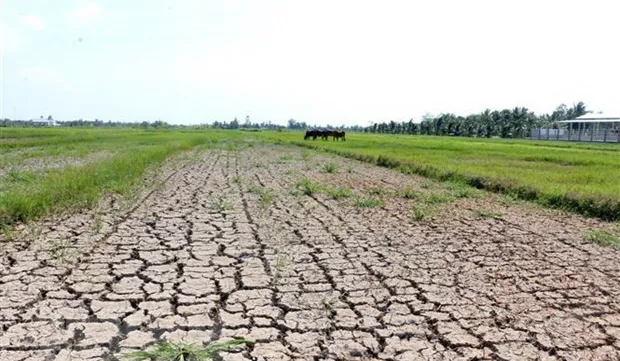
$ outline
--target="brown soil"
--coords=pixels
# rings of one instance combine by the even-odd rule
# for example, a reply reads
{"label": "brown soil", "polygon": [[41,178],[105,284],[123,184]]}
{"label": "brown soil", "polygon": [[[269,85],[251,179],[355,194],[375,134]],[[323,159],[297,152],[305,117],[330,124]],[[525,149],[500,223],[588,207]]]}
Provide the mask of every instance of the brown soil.
{"label": "brown soil", "polygon": [[[76,215],[44,226],[40,233],[0,245],[0,360],[110,360],[163,339],[200,343],[240,336],[257,342],[244,352],[222,355],[227,360],[620,360],[620,267],[618,251],[585,243],[583,235],[586,230],[609,226],[597,221],[529,205],[503,206],[495,195],[461,199],[436,206],[433,217],[420,221],[411,220],[411,207],[423,201],[406,199],[397,194],[408,185],[423,195],[446,193],[444,185],[349,160],[311,153],[312,159],[302,160],[299,149],[258,146],[235,152],[217,150],[203,153],[200,160],[168,174],[166,185],[149,193],[132,209],[103,216],[103,226],[94,232],[92,216]],[[323,185],[352,187],[358,196],[383,189],[381,207],[357,208],[352,199],[333,200],[323,190],[310,196],[290,192],[303,176]],[[323,173],[320,166],[328,161],[340,164],[337,173]],[[247,189],[262,186],[274,197],[272,201]],[[482,217],[480,211],[493,211],[494,217]]]}

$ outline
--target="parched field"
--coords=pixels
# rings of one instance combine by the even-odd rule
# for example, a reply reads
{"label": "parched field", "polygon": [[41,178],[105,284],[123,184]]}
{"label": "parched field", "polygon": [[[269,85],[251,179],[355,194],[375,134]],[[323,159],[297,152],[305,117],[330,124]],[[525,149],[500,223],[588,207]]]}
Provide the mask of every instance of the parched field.
{"label": "parched field", "polygon": [[0,245],[0,360],[115,360],[132,351],[146,348],[159,340],[179,340],[199,344],[239,337],[256,342],[239,352],[221,354],[222,360],[616,360],[620,358],[620,251],[586,241],[587,232],[617,227],[598,220],[546,209],[452,183],[441,183],[350,159],[297,148],[246,142],[242,145],[199,149],[160,170],[152,187],[143,190],[129,209],[116,202],[106,202],[96,211],[85,211],[22,227],[20,235]]}

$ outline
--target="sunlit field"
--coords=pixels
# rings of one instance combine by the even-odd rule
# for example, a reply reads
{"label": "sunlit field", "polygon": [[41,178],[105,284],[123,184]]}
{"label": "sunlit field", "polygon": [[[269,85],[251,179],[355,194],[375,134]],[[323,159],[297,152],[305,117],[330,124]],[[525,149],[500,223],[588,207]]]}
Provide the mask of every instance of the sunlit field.
{"label": "sunlit field", "polygon": [[537,202],[547,206],[566,209],[609,220],[620,220],[620,145],[610,144],[570,143],[496,140],[446,137],[381,135],[349,133],[345,142],[303,140],[303,132],[252,132],[213,130],[192,131],[127,129],[2,128],[0,135],[0,226],[28,221],[61,211],[92,207],[105,193],[127,194],[143,182],[144,173],[159,166],[168,158],[196,147],[213,147],[236,143],[242,146],[250,140],[272,143],[282,143],[315,148],[411,173],[420,174],[434,179],[455,181]]}
{"label": "sunlit field", "polygon": [[549,206],[564,208],[607,219],[620,219],[620,144],[605,144],[493,139],[479,139],[450,137],[383,135],[355,133],[348,134],[345,142],[303,140],[303,133],[270,133],[268,138],[324,150],[390,167],[400,168],[403,172],[412,172],[439,179],[463,181],[480,188],[512,194],[525,199],[534,200]]}

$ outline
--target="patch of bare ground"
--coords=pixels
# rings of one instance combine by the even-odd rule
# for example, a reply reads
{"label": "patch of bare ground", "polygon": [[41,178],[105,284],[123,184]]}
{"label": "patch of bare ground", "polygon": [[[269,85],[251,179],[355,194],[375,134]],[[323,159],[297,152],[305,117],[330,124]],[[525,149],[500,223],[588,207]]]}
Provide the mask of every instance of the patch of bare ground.
{"label": "patch of bare ground", "polygon": [[17,164],[10,164],[0,167],[0,177],[4,176],[12,171],[21,172],[39,172],[54,169],[60,169],[72,166],[78,166],[101,161],[114,155],[108,151],[100,151],[96,152],[90,153],[84,157],[65,156],[41,157],[28,158],[21,161]]}
{"label": "patch of bare ground", "polygon": [[[99,360],[116,358],[164,339],[200,343],[239,337],[257,341],[252,347],[240,352],[221,355],[224,360],[610,360],[620,359],[619,251],[585,243],[584,231],[607,226],[598,221],[526,205],[506,205],[497,196],[481,194],[474,198],[439,183],[348,160],[290,148],[256,146],[247,150],[208,150],[178,170],[168,173],[164,184],[121,215],[111,220],[99,239],[87,242],[86,219],[70,217],[47,226],[39,241],[3,243],[0,276],[0,360]],[[63,236],[73,248],[84,248],[77,263],[60,262]],[[294,191],[303,177],[318,185],[315,192]],[[326,188],[351,188],[352,197],[331,197]],[[354,198],[373,197],[382,200],[376,206],[358,207]],[[428,204],[428,214],[416,220],[411,216],[414,205]],[[327,161],[338,165],[328,169],[321,166]]]}

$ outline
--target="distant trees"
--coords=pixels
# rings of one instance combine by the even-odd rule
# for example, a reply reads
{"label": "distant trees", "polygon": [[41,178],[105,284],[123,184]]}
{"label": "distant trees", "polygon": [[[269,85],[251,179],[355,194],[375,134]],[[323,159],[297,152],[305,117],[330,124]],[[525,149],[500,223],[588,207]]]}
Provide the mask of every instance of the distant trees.
{"label": "distant trees", "polygon": [[569,108],[564,104],[559,106],[550,114],[537,115],[525,107],[516,107],[512,109],[494,110],[487,109],[479,113],[461,116],[450,113],[443,113],[437,116],[427,114],[423,116],[421,122],[416,123],[411,120],[399,123],[392,121],[380,123],[373,123],[362,131],[374,133],[405,134],[446,135],[452,136],[518,138],[526,136],[531,128],[555,126],[556,121],[576,118],[587,113],[587,107],[582,101]]}

